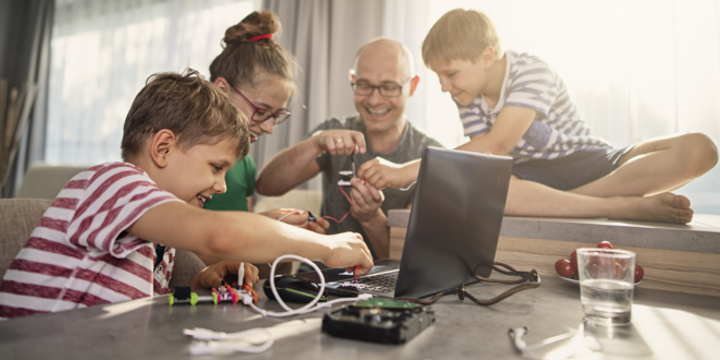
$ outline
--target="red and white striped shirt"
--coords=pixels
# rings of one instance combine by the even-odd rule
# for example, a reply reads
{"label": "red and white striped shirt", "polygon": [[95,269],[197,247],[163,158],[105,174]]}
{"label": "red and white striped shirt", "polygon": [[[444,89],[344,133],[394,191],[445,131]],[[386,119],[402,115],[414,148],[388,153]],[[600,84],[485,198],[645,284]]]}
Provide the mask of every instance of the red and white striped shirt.
{"label": "red and white striped shirt", "polygon": [[166,249],[163,260],[155,269],[155,244],[141,239],[125,231],[148,210],[162,203],[181,200],[158,187],[141,168],[127,163],[115,162],[98,165],[79,174],[68,182],[45,213],[24,247],[13,261],[0,284],[0,318],[10,318],[46,312],[55,312],[101,304],[125,301],[169,292],[168,286],[174,262],[174,248]]}

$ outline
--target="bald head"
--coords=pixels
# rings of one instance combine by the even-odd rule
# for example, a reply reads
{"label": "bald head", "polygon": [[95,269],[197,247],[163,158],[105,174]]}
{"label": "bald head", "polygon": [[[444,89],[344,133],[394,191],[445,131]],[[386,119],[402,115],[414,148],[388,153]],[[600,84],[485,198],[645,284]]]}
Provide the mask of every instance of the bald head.
{"label": "bald head", "polygon": [[[407,121],[404,112],[408,99],[413,95],[420,80],[414,73],[412,55],[407,47],[394,40],[385,38],[380,38],[372,41],[361,48],[357,55],[354,72],[350,72],[353,86],[355,106],[365,124],[368,138],[371,143],[375,134],[394,134],[396,138],[392,141],[399,141]],[[384,139],[391,139],[384,135]]]}
{"label": "bald head", "polygon": [[358,51],[355,64],[356,69],[360,68],[361,62],[374,61],[380,60],[390,62],[397,64],[399,73],[407,80],[414,75],[414,62],[412,54],[407,46],[395,40],[387,38],[377,38],[367,43]]}

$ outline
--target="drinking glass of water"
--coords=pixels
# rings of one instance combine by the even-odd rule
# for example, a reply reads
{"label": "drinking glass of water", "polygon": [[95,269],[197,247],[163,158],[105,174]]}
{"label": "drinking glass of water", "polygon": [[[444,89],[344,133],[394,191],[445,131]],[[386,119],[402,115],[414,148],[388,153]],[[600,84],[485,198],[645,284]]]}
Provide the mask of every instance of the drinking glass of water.
{"label": "drinking glass of water", "polygon": [[577,250],[577,259],[579,280],[581,288],[581,300],[585,320],[590,322],[608,325],[628,325],[631,321],[631,309],[633,300],[635,253],[629,251],[614,249],[592,248],[582,248]]}

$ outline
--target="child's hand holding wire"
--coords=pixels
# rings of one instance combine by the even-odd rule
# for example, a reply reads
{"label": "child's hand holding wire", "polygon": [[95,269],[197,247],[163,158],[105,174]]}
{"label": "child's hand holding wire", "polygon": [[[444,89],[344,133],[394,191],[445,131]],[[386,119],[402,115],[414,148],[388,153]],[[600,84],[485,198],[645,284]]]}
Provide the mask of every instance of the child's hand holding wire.
{"label": "child's hand holding wire", "polygon": [[384,196],[383,192],[374,187],[369,183],[358,178],[353,178],[351,181],[352,187],[349,194],[352,201],[351,214],[355,219],[362,223],[377,218],[377,216],[382,215],[382,211],[380,208],[384,200]]}
{"label": "child's hand holding wire", "polygon": [[203,288],[219,288],[223,279],[234,287],[238,287],[239,278],[243,278],[243,283],[253,286],[259,281],[258,272],[258,268],[252,264],[248,263],[243,263],[228,261],[221,261],[207,267],[195,276],[190,286],[194,291]]}
{"label": "child's hand holding wire", "polygon": [[308,211],[309,216],[308,221],[309,219],[306,229],[313,231],[320,234],[326,234],[330,224],[325,218],[321,217],[316,217]]}
{"label": "child's hand holding wire", "polygon": [[260,213],[261,214],[278,220],[290,225],[298,227],[305,228],[308,226],[309,214],[307,211],[301,209],[287,208],[279,208]]}

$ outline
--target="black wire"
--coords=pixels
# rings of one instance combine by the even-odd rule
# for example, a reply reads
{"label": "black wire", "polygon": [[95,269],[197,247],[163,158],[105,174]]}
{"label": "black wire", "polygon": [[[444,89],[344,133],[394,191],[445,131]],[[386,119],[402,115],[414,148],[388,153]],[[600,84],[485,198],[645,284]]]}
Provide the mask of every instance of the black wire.
{"label": "black wire", "polygon": [[[541,284],[541,279],[535,268],[528,272],[517,270],[506,264],[497,262],[495,263],[484,263],[476,266],[473,272],[474,277],[482,281],[507,284],[520,284],[512,288],[493,298],[485,300],[480,300],[475,297],[466,290],[463,284],[457,287],[443,291],[437,294],[432,298],[428,300],[422,300],[407,298],[400,298],[396,299],[425,305],[431,305],[441,298],[450,295],[457,295],[461,301],[467,298],[479,305],[486,306],[492,305],[505,299],[521,291],[539,287]],[[521,278],[515,280],[504,280],[485,278],[477,275],[477,270],[483,267],[489,267],[493,270],[505,275],[512,276],[517,276]]]}
{"label": "black wire", "polygon": [[[503,283],[508,284],[521,283],[527,280],[528,272],[519,271],[508,265],[503,263],[495,262],[497,263],[484,263],[477,265],[473,271],[474,277],[480,280],[490,282]],[[518,276],[522,278],[515,280],[504,280],[492,279],[481,277],[477,274],[478,270],[483,267],[489,267],[493,270],[505,275],[512,276]],[[508,270],[505,270],[499,267],[503,267]]]}

